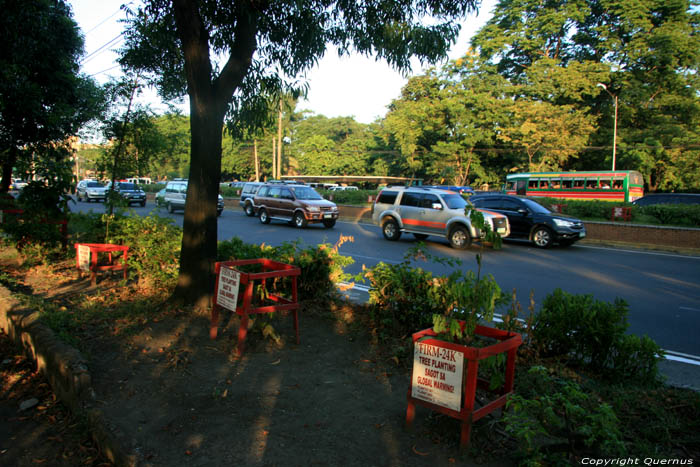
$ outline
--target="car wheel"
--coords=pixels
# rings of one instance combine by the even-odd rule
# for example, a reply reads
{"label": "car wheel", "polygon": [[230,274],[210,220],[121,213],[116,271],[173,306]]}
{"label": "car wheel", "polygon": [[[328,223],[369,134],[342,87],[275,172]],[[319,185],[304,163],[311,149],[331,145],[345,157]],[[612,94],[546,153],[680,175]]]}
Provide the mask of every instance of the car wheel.
{"label": "car wheel", "polygon": [[300,212],[296,212],[293,217],[294,225],[298,228],[305,228],[308,222],[307,221],[304,215]]}
{"label": "car wheel", "polygon": [[220,211],[217,210],[217,217],[220,217],[223,211],[224,210]]}
{"label": "car wheel", "polygon": [[456,249],[465,249],[470,246],[472,240],[470,235],[465,226],[454,226],[450,231],[448,235],[448,240],[451,246]]}
{"label": "car wheel", "polygon": [[535,229],[532,235],[532,240],[535,245],[540,248],[547,248],[551,246],[553,239],[552,233],[548,228],[540,226]]}
{"label": "car wheel", "polygon": [[255,213],[252,204],[248,203],[246,203],[244,207],[244,211],[247,216],[252,217]]}
{"label": "car wheel", "polygon": [[140,204],[141,207],[145,207],[146,203],[145,201],[142,201]]}
{"label": "car wheel", "polygon": [[174,214],[174,209],[172,205],[173,204],[167,203],[166,208],[167,206],[167,211],[172,214],[173,212]]}
{"label": "car wheel", "polygon": [[268,224],[270,223],[270,219],[266,209],[261,209],[259,215],[260,222],[264,224]]}
{"label": "car wheel", "polygon": [[382,225],[382,232],[384,236],[387,240],[394,241],[398,240],[400,238],[401,234],[398,224],[393,218],[388,218]]}
{"label": "car wheel", "polygon": [[324,227],[327,228],[332,228],[336,224],[336,220],[334,219],[330,219],[332,220],[324,220],[323,223]]}
{"label": "car wheel", "polygon": [[417,240],[421,241],[427,239],[428,235],[427,234],[423,234],[413,233],[413,235]]}

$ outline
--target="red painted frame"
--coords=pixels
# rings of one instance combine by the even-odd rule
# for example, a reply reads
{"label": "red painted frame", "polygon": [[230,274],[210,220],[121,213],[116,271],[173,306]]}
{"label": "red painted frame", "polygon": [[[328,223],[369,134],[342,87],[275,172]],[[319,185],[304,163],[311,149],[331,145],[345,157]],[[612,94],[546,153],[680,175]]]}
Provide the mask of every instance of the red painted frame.
{"label": "red painted frame", "polygon": [[631,207],[611,207],[611,220],[614,221],[620,219],[626,221],[631,221]]}
{"label": "red painted frame", "polygon": [[[76,267],[79,271],[79,275],[82,276],[82,271],[80,268],[78,250],[79,246],[87,246],[90,250],[90,257],[91,285],[95,286],[97,272],[108,271],[123,271],[123,277],[126,281],[128,267],[127,260],[128,256],[129,246],[109,244],[75,243],[74,247],[76,251]],[[97,265],[98,257],[99,253],[108,253],[108,265]],[[123,252],[121,263],[113,264],[112,252]]]}
{"label": "red painted frame", "polygon": [[[517,349],[522,342],[522,338],[520,334],[489,327],[476,325],[475,335],[484,337],[495,338],[501,342],[484,347],[472,347],[440,340],[433,338],[437,335],[431,328],[413,334],[414,345],[418,340],[422,343],[457,351],[463,353],[467,366],[462,395],[462,407],[460,411],[455,411],[420,399],[412,398],[412,379],[408,390],[407,399],[406,426],[411,429],[415,416],[415,404],[421,405],[454,418],[461,420],[460,448],[464,449],[469,446],[472,423],[506,404],[508,397],[513,393],[515,364]],[[497,392],[501,396],[476,410],[474,410],[476,390],[478,386],[484,389],[489,389],[489,382],[478,377],[478,371],[479,361],[502,353],[507,353],[504,385]]]}
{"label": "red painted frame", "polygon": [[[300,268],[287,264],[268,259],[260,258],[259,259],[239,260],[220,262],[215,263],[216,285],[211,317],[210,334],[210,339],[216,339],[218,332],[218,327],[221,307],[218,303],[219,274],[222,266],[236,269],[240,274],[240,285],[245,287],[238,294],[243,297],[241,306],[237,306],[235,311],[241,318],[238,335],[238,342],[236,354],[240,356],[243,352],[248,329],[249,315],[282,311],[292,311],[297,344],[300,344],[299,331],[297,280],[301,272]],[[268,294],[267,299],[279,304],[258,307],[253,304],[253,296],[254,282],[278,277],[292,277],[292,295],[291,300],[274,294]],[[258,263],[262,268],[262,272],[256,273],[245,273],[235,268],[238,266],[253,265]]]}

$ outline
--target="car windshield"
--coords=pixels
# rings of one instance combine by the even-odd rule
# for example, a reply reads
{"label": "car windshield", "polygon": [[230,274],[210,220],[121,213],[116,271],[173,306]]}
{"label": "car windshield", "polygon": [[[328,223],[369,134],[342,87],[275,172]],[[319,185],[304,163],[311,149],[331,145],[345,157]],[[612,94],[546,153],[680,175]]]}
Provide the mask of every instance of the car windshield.
{"label": "car windshield", "polygon": [[441,196],[449,209],[463,209],[467,204],[463,197],[461,195],[453,194],[446,194]]}
{"label": "car windshield", "polygon": [[297,187],[293,189],[297,198],[297,199],[306,200],[319,200],[323,199],[313,188],[307,187]]}
{"label": "car windshield", "polygon": [[538,203],[529,199],[522,199],[526,206],[535,213],[546,214],[551,214],[551,211],[550,211],[546,208]]}
{"label": "car windshield", "polygon": [[137,189],[135,184],[131,183],[120,182],[118,185],[120,190],[135,190]]}
{"label": "car windshield", "polygon": [[89,188],[102,188],[104,187],[101,183],[97,182],[89,182],[85,185]]}

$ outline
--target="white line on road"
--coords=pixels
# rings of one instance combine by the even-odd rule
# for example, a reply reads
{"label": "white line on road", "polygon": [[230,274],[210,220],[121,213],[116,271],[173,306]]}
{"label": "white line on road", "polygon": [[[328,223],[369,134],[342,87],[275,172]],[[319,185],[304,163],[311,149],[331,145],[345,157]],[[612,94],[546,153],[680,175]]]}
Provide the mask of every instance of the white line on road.
{"label": "white line on road", "polygon": [[615,248],[598,247],[578,244],[577,247],[582,248],[602,250],[620,252],[632,253],[648,255],[659,256],[700,260],[700,256],[692,256],[677,254],[663,253],[647,251],[639,250],[627,250]]}
{"label": "white line on road", "polygon": [[682,307],[678,307],[682,310],[692,311],[696,311],[700,312],[700,309],[696,308],[688,307],[680,306]]}

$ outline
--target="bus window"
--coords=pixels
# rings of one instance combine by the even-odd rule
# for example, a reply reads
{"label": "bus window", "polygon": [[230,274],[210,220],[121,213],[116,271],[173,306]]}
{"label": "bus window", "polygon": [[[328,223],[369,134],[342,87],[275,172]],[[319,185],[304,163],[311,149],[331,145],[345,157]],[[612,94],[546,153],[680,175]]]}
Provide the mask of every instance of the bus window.
{"label": "bus window", "polygon": [[536,189],[538,186],[538,179],[530,179],[528,183],[528,189]]}
{"label": "bus window", "polygon": [[516,181],[508,181],[506,184],[506,190],[509,191],[515,191],[516,187]]}
{"label": "bus window", "polygon": [[584,187],[584,180],[582,179],[575,179],[573,184],[573,188],[576,189],[583,189]]}
{"label": "bus window", "polygon": [[563,179],[562,182],[562,188],[565,189],[572,189],[573,187],[573,180],[571,179]]}
{"label": "bus window", "polygon": [[611,179],[607,178],[601,178],[600,181],[600,188],[605,189],[610,189],[612,185],[611,183]]}
{"label": "bus window", "polygon": [[549,182],[546,180],[542,180],[540,183],[540,189],[549,189]]}
{"label": "bus window", "polygon": [[552,180],[551,181],[551,189],[560,189],[561,187],[561,180],[559,179],[554,179]]}
{"label": "bus window", "polygon": [[623,179],[619,178],[617,178],[613,180],[613,184],[612,185],[613,189],[619,190],[623,189]]}
{"label": "bus window", "polygon": [[595,189],[598,187],[597,180],[598,179],[592,178],[594,179],[588,178],[590,179],[586,179],[586,183],[585,185],[586,189]]}

